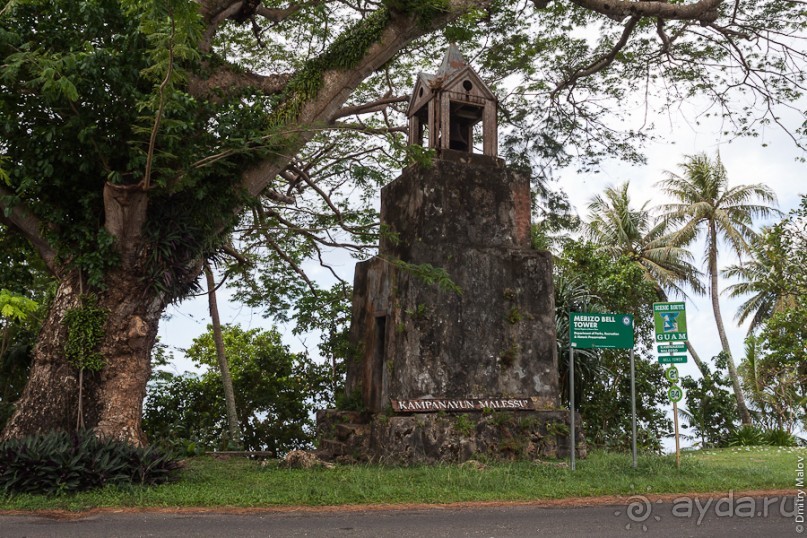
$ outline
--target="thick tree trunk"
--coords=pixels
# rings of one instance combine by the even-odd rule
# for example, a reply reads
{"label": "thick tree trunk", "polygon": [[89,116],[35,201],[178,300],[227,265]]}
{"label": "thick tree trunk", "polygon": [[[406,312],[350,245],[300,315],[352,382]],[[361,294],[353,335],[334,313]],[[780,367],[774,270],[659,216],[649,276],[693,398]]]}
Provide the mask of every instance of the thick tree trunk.
{"label": "thick tree trunk", "polygon": [[710,224],[711,243],[711,248],[709,252],[708,270],[710,277],[710,290],[712,306],[715,319],[722,348],[727,357],[728,374],[731,380],[734,393],[737,401],[738,413],[743,425],[751,425],[751,419],[750,413],[747,407],[730,347],[723,322],[719,303],[717,257],[717,237],[714,222]]}
{"label": "thick tree trunk", "polygon": [[[146,440],[141,428],[142,403],[150,373],[149,355],[156,337],[160,316],[164,307],[162,298],[146,289],[138,272],[120,270],[112,272],[106,279],[107,289],[97,294],[98,306],[107,310],[105,334],[99,348],[106,364],[101,371],[84,375],[83,400],[83,424],[101,437],[123,440],[138,446],[145,444]],[[66,362],[64,350],[68,331],[63,321],[67,311],[80,305],[81,289],[78,273],[73,272],[62,280],[42,328],[33,353],[33,362],[28,383],[0,439],[16,438],[56,430],[75,431],[78,409],[78,371]]]}

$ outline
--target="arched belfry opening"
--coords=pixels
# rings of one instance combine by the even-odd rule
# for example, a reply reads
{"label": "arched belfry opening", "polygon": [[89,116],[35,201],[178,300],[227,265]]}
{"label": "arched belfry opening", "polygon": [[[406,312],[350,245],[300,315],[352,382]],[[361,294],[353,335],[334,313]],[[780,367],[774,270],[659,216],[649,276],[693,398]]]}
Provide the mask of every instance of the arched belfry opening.
{"label": "arched belfry opening", "polygon": [[495,96],[468,63],[453,43],[448,49],[437,74],[420,73],[412,93],[407,114],[409,121],[409,144],[433,148],[439,151],[446,149],[469,153],[475,153],[475,146],[485,155],[497,157],[497,100]]}

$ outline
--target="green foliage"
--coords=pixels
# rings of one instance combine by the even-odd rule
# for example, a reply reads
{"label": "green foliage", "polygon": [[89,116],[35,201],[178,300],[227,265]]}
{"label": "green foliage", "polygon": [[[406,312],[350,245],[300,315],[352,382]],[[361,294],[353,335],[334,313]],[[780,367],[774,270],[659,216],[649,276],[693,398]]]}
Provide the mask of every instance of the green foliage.
{"label": "green foliage", "polygon": [[122,442],[98,440],[92,433],[72,434],[61,432],[53,432],[48,434],[19,439],[8,440],[0,443],[0,491],[7,495],[27,493],[51,495],[68,494],[102,487],[108,485],[156,485],[164,483],[174,477],[180,465],[173,457],[154,447],[137,448]]}
{"label": "green foliage", "polygon": [[343,391],[337,391],[335,398],[335,408],[340,410],[349,411],[365,411],[366,409],[363,402],[363,398],[361,392],[356,390],[348,394]]}
{"label": "green foliage", "polygon": [[[190,71],[198,71],[201,24],[197,3],[177,0],[167,2],[95,0],[86,2],[30,0],[3,11],[0,43],[2,94],[0,128],[9,185],[14,194],[7,203],[23,202],[45,225],[46,240],[58,250],[60,265],[80,269],[91,288],[104,288],[107,273],[119,265],[118,245],[104,226],[106,211],[103,184],[107,182],[135,190],[140,182],[148,183],[148,216],[143,228],[142,277],[150,288],[174,300],[194,288],[193,261],[220,245],[238,219],[235,209],[246,204],[244,193],[236,186],[238,171],[256,159],[243,146],[261,135],[267,117],[266,100],[201,102],[188,95],[186,85]],[[223,154],[230,159],[204,160],[212,154]]]}
{"label": "green foliage", "polygon": [[766,429],[751,425],[745,425],[732,431],[728,438],[728,446],[736,447],[757,446],[766,446],[789,447],[797,446],[795,438],[791,433],[784,429],[778,428]]}
{"label": "green foliage", "polygon": [[797,346],[803,346],[803,333],[807,316],[793,324],[785,321],[799,320],[798,311],[788,311],[775,314],[764,324],[759,336],[750,336],[746,339],[745,356],[738,369],[744,392],[753,408],[756,422],[767,429],[782,429],[792,432],[803,422],[807,408],[807,363],[800,360],[793,360],[793,355],[800,356],[805,352]]}
{"label": "green foliage", "polygon": [[[636,348],[635,365],[639,445],[650,450],[660,450],[661,440],[673,428],[659,407],[667,401],[663,371],[648,352],[652,345],[652,304],[656,299],[655,287],[643,277],[643,270],[626,257],[614,258],[600,251],[595,244],[571,240],[564,245],[561,255],[555,258],[555,286],[556,324],[562,401],[568,402],[569,344],[568,311],[634,313]],[[628,451],[631,441],[631,414],[629,362],[627,350],[575,350],[575,400],[582,417],[587,441],[591,446]]]}
{"label": "green foliage", "polygon": [[730,378],[722,373],[726,368],[726,356],[722,353],[714,358],[716,369],[712,372],[705,363],[704,370],[698,380],[686,375],[681,380],[681,386],[685,389],[686,397],[686,409],[679,408],[679,412],[683,415],[685,424],[682,428],[690,428],[692,432],[691,437],[698,440],[698,446],[704,448],[711,447],[726,446],[730,434],[734,429],[738,420],[736,402],[732,393],[728,390],[731,386]]}
{"label": "green foliage", "polygon": [[570,428],[568,424],[561,422],[551,422],[546,424],[547,433],[554,436],[559,437],[567,437],[570,433]]}
{"label": "green foliage", "polygon": [[637,208],[633,207],[629,192],[629,182],[625,182],[617,187],[608,186],[602,194],[592,197],[588,205],[589,213],[585,229],[587,235],[600,250],[615,258],[626,256],[642,269],[645,278],[659,286],[659,299],[663,300],[670,291],[686,297],[685,288],[689,288],[698,293],[702,293],[704,289],[700,281],[701,272],[691,264],[693,257],[689,251],[674,242],[669,235],[668,221],[655,219],[647,208],[648,202]]}
{"label": "green foliage", "polygon": [[486,461],[484,467],[462,464],[393,466],[383,465],[337,465],[329,469],[318,468],[306,470],[285,468],[275,461],[258,462],[244,458],[197,457],[188,460],[179,481],[156,488],[111,488],[59,497],[22,495],[0,500],[0,509],[31,512],[36,510],[95,511],[102,509],[192,508],[225,509],[235,507],[250,509],[309,506],[317,508],[340,505],[477,502],[545,501],[554,499],[606,496],[628,497],[647,493],[691,496],[694,491],[712,494],[716,491],[780,490],[793,488],[793,462],[807,454],[804,448],[755,447],[682,452],[680,469],[672,455],[639,454],[637,469],[633,469],[628,454],[603,451],[590,451],[587,458],[577,460],[577,471],[572,473],[564,462],[540,461]]}
{"label": "green foliage", "polygon": [[418,145],[408,145],[403,148],[406,154],[407,159],[407,163],[422,167],[429,167],[431,166],[436,155],[436,150],[433,148],[429,148]]}
{"label": "green foliage", "polygon": [[315,293],[307,293],[296,302],[297,313],[296,318],[296,325],[292,331],[295,335],[312,331],[320,331],[321,337],[318,346],[320,357],[331,362],[331,374],[332,392],[339,395],[342,391],[347,362],[354,354],[354,349],[349,340],[349,334],[351,313],[352,287],[340,282],[328,290],[319,290]]}
{"label": "green foliage", "polygon": [[26,297],[12,292],[6,289],[0,289],[0,431],[13,412],[13,402],[18,398],[27,379],[27,374],[30,364],[30,353],[39,323],[34,317],[38,312],[41,306],[36,302]]}
{"label": "green foliage", "polygon": [[24,321],[28,316],[37,311],[39,306],[35,301],[31,300],[24,296],[13,293],[6,289],[0,289],[0,318],[6,318],[4,324],[15,321],[19,322]]}
{"label": "green foliage", "polygon": [[807,363],[807,298],[803,298],[799,303],[791,308],[783,309],[772,314],[762,327],[757,341],[768,361],[797,368],[802,364]]}
{"label": "green foliage", "polygon": [[513,306],[508,313],[506,318],[509,324],[516,324],[523,320],[523,315],[517,307]]}
{"label": "green foliage", "polygon": [[104,327],[108,314],[106,310],[97,305],[97,298],[92,294],[81,296],[81,305],[75,308],[69,309],[65,314],[63,320],[68,332],[65,347],[65,354],[68,361],[75,369],[86,370],[94,372],[100,371],[106,364],[103,356],[98,349],[105,334]]}
{"label": "green foliage", "polygon": [[391,10],[399,12],[413,15],[416,19],[419,25],[426,27],[433,22],[433,19],[448,12],[450,5],[449,0],[384,0],[383,4]]}
{"label": "green foliage", "polygon": [[350,28],[345,30],[328,48],[324,53],[308,61],[289,82],[279,100],[280,104],[272,113],[268,124],[276,129],[297,120],[304,104],[316,96],[324,82],[324,72],[329,69],[349,69],[355,66],[370,46],[378,40],[389,19],[389,12],[385,9],[379,9]]}
{"label": "green foliage", "polygon": [[782,447],[791,447],[796,446],[796,439],[791,433],[786,430],[778,428],[775,428],[764,431],[764,444],[766,445]]}
{"label": "green foliage", "polygon": [[520,350],[518,345],[512,342],[509,347],[503,350],[499,357],[499,361],[502,366],[506,368],[513,366],[518,356]]}
{"label": "green foliage", "polygon": [[[53,289],[53,280],[43,269],[41,263],[33,252],[29,243],[19,236],[10,233],[0,224],[0,298],[0,304],[11,305],[15,312],[11,319],[0,316],[0,430],[13,412],[13,404],[19,397],[27,380],[32,351],[41,323],[41,316],[47,305]],[[36,309],[32,310],[34,304]]]}
{"label": "green foliage", "polygon": [[807,245],[807,198],[803,198],[801,207],[757,237],[752,246],[753,259],[743,265],[729,267],[724,273],[725,276],[742,278],[741,282],[728,288],[732,297],[751,294],[750,298],[741,306],[737,316],[741,319],[752,317],[751,333],[746,340],[745,357],[738,368],[744,392],[754,409],[756,422],[769,430],[783,430],[791,432],[804,423],[804,418],[807,414],[807,326],[807,288],[804,277],[802,254]]}
{"label": "green foliage", "polygon": [[454,423],[454,429],[462,435],[470,435],[473,431],[476,425],[466,414],[460,414],[455,417]]}
{"label": "green foliage", "polygon": [[728,446],[736,447],[739,446],[755,446],[766,445],[765,432],[759,427],[751,425],[743,425],[743,426],[731,432],[728,439]]}
{"label": "green foliage", "polygon": [[399,259],[386,260],[397,268],[411,274],[416,278],[428,285],[434,285],[442,291],[452,293],[457,295],[461,295],[463,290],[453,281],[448,273],[441,267],[435,267],[428,263],[422,264],[412,264]]}
{"label": "green foliage", "polygon": [[[292,449],[310,446],[313,440],[312,412],[331,401],[329,368],[314,363],[304,355],[290,353],[282,343],[278,331],[244,330],[236,326],[224,326],[222,332],[235,394],[245,449],[270,451],[280,454]],[[144,430],[153,442],[211,450],[223,449],[227,431],[223,390],[218,369],[211,330],[196,339],[185,354],[199,366],[208,368],[202,375],[190,374],[176,375],[160,371],[151,382],[144,407]]]}
{"label": "green foliage", "polygon": [[46,220],[48,238],[58,249],[63,261],[81,269],[92,286],[102,284],[104,272],[117,263],[110,236],[101,228],[102,181],[112,169],[124,172],[134,102],[136,98],[138,72],[145,65],[134,23],[123,15],[117,2],[98,0],[87,2],[49,2],[33,0],[19,3],[3,12],[0,53],[3,58],[0,80],[5,89],[0,98],[0,137],[4,142],[9,183],[18,199],[28,201],[30,209]]}
{"label": "green foliage", "polygon": [[807,304],[807,280],[804,276],[803,265],[797,254],[807,249],[807,211],[802,214],[794,210],[790,215],[771,227],[763,228],[762,232],[750,244],[750,259],[728,267],[722,271],[722,276],[741,280],[725,289],[729,297],[736,298],[751,295],[739,307],[736,317],[741,323],[750,317],[749,332],[756,332],[774,315]]}

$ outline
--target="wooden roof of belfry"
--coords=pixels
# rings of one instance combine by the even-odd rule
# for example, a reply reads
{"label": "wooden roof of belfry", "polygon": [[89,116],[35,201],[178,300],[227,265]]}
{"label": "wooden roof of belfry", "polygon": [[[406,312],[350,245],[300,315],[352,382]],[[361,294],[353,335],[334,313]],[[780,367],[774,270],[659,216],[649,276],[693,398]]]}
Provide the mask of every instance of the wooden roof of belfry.
{"label": "wooden roof of belfry", "polygon": [[[477,83],[490,100],[497,101],[496,97],[479,77],[459,50],[454,44],[450,44],[436,74],[419,73],[408,105],[407,114],[410,117],[420,109],[423,103],[429,100],[436,89],[449,86],[462,73],[475,79]],[[424,95],[419,95],[421,88]]]}

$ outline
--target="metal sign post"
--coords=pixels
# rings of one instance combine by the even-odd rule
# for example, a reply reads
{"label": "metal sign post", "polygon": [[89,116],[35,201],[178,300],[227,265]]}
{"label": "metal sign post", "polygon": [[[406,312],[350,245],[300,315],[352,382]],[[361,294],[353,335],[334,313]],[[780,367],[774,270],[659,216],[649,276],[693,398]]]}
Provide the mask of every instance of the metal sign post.
{"label": "metal sign post", "polygon": [[569,321],[570,350],[569,359],[570,416],[571,434],[571,469],[575,470],[575,454],[576,448],[575,437],[574,392],[574,348],[588,349],[593,348],[630,349],[631,387],[633,431],[633,466],[636,467],[636,418],[634,357],[633,353],[634,341],[634,333],[633,314],[589,313],[569,312]]}
{"label": "metal sign post", "polygon": [[676,457],[676,467],[680,469],[680,444],[679,427],[677,403],[682,399],[683,393],[681,389],[676,383],[678,379],[678,372],[675,367],[671,367],[667,374],[667,379],[671,381],[672,385],[668,391],[668,396],[673,404],[674,423],[675,435]]}
{"label": "metal sign post", "polygon": [[680,445],[679,428],[678,415],[677,402],[673,402],[674,425],[675,431],[676,460],[676,468],[680,470]]}
{"label": "metal sign post", "polygon": [[570,393],[569,397],[570,405],[570,434],[571,448],[570,452],[571,456],[570,465],[571,470],[574,471],[576,467],[575,462],[576,443],[575,420],[575,414],[574,409],[575,405],[574,392],[574,348],[570,346],[569,357],[569,387]]}
{"label": "metal sign post", "polygon": [[630,354],[630,371],[631,393],[632,417],[632,465],[634,469],[637,468],[637,431],[636,408],[635,383],[635,370],[634,351],[631,347]]}
{"label": "metal sign post", "polygon": [[[683,364],[687,362],[687,355],[673,355],[685,352],[688,339],[686,312],[686,306],[684,302],[660,302],[653,304],[655,336],[659,354],[659,363],[672,365],[666,370],[665,375],[672,385],[668,391],[668,396],[673,405],[676,455],[676,467],[680,469],[680,441],[677,403],[683,398],[683,391],[677,384],[680,375],[674,364]],[[660,356],[667,352],[669,356]]]}

